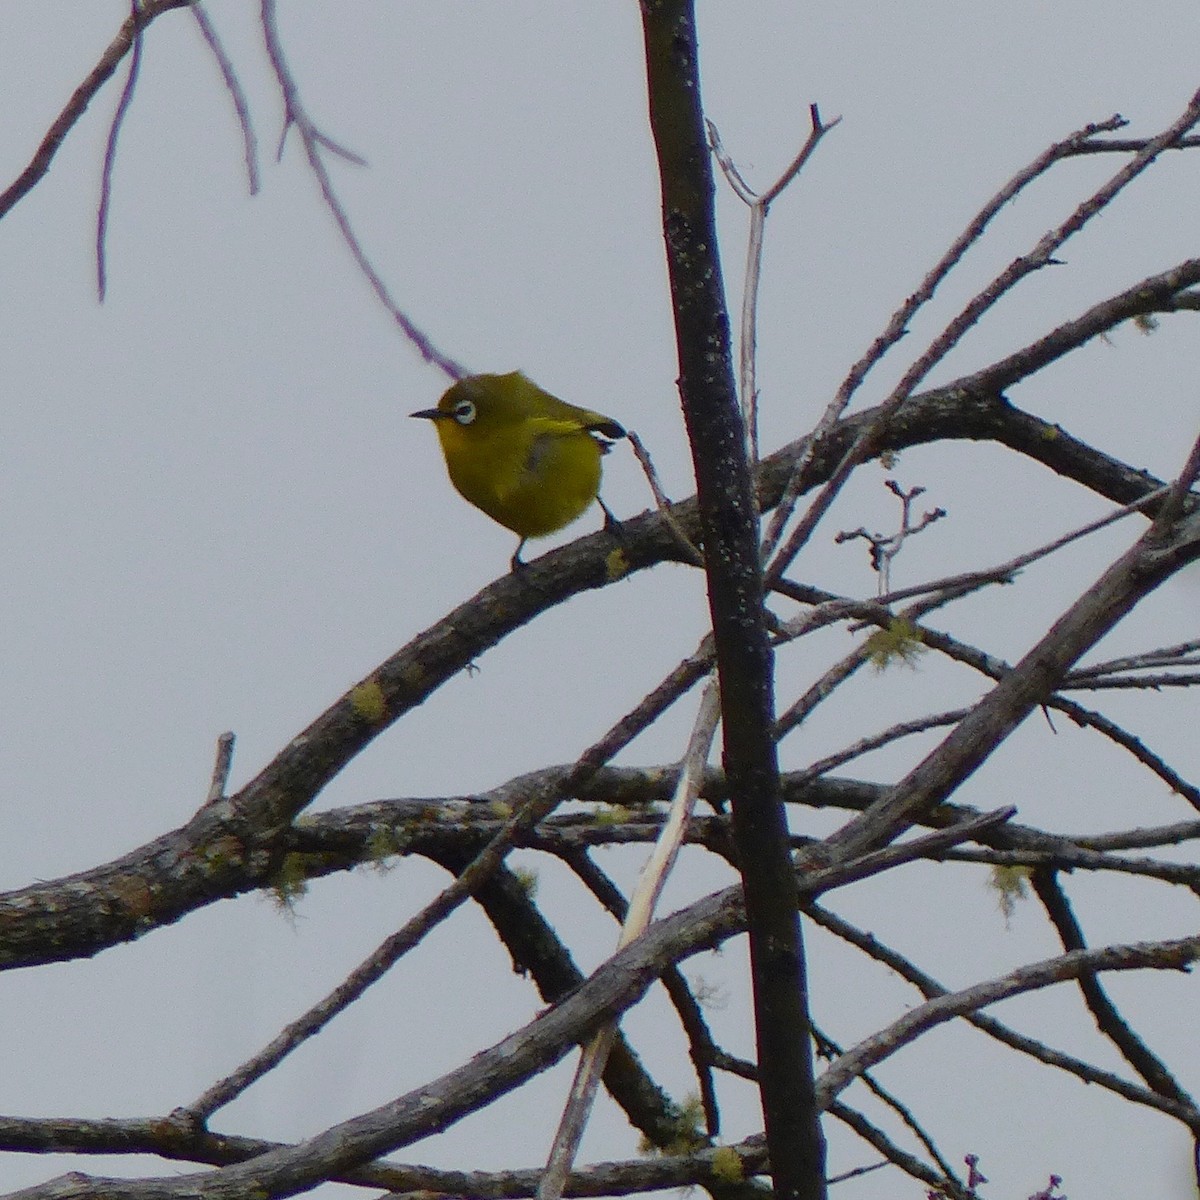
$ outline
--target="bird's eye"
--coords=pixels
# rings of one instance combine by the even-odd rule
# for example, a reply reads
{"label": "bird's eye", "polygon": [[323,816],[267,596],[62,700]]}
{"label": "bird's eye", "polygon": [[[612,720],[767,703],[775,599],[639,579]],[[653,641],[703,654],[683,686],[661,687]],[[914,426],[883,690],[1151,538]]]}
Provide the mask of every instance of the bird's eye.
{"label": "bird's eye", "polygon": [[477,413],[475,404],[469,400],[460,400],[453,407],[452,414],[455,421],[464,426],[471,424],[475,420]]}

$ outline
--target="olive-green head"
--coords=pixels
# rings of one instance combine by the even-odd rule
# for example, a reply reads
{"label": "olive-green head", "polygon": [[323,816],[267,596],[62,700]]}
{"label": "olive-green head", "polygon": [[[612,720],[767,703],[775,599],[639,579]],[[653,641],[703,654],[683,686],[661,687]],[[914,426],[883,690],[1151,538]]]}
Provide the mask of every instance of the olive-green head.
{"label": "olive-green head", "polygon": [[521,372],[514,371],[503,374],[477,374],[460,379],[443,394],[435,408],[413,412],[411,416],[436,421],[442,434],[442,423],[454,422],[469,440],[484,441],[524,422],[557,421],[568,422],[587,432],[614,439],[624,437],[626,432],[618,423],[599,413],[568,404],[540,388]]}

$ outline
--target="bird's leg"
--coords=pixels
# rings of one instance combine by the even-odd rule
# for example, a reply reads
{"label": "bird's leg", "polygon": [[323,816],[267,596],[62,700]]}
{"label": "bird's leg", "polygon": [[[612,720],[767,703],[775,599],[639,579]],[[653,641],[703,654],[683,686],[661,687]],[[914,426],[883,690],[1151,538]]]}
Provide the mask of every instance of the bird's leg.
{"label": "bird's leg", "polygon": [[511,572],[515,573],[529,565],[520,558],[521,551],[527,540],[525,537],[521,537],[510,561]]}

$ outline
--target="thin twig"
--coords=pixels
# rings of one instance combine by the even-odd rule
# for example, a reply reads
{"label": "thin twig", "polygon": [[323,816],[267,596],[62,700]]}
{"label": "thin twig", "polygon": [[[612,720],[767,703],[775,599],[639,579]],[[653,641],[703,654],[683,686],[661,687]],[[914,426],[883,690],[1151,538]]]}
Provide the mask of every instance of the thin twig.
{"label": "thin twig", "polygon": [[750,226],[747,239],[746,265],[740,324],[739,353],[739,391],[746,427],[750,460],[756,464],[759,459],[756,366],[758,311],[765,222],[771,204],[797,176],[814,152],[821,139],[841,121],[840,116],[825,124],[821,120],[818,105],[814,103],[809,108],[810,132],[802,148],[777,180],[763,194],[756,194],[749,186],[722,144],[717,128],[711,120],[706,120],[709,143],[715,157],[733,191],[750,208]]}
{"label": "thin twig", "polygon": [[[617,949],[623,948],[647,929],[668,875],[686,834],[720,715],[719,692],[715,676],[711,676],[702,696],[686,752],[682,759],[668,816],[651,856],[642,870],[619,935]],[[559,1200],[573,1164],[617,1027],[612,1021],[597,1031],[583,1051],[537,1193],[539,1200]]]}
{"label": "thin twig", "polygon": [[353,258],[377,297],[392,317],[404,336],[424,360],[437,367],[451,379],[460,379],[469,373],[464,367],[442,352],[399,306],[383,279],[369,259],[338,197],[321,153],[323,148],[351,161],[362,163],[361,159],[318,130],[306,114],[279,37],[276,18],[276,0],[261,0],[261,22],[267,53],[281,90],[285,107],[284,132],[294,127],[300,137],[309,166],[316,180],[324,202]]}
{"label": "thin twig", "polygon": [[1057,163],[1070,156],[1099,133],[1121,128],[1129,123],[1118,114],[1103,121],[1090,123],[1049,147],[1014,175],[979,211],[932,269],[925,276],[918,287],[892,315],[885,330],[850,370],[837,391],[832,405],[838,416],[843,411],[868,373],[907,332],[910,322],[920,308],[931,299],[953,268],[961,261],[973,244],[979,241],[995,217],[1023,190]]}
{"label": "thin twig", "polygon": [[641,466],[652,492],[657,509],[683,552],[686,559],[694,565],[702,567],[704,562],[702,553],[690,540],[675,516],[672,503],[663,490],[655,467],[648,451],[637,433],[632,430],[626,430],[626,437],[638,462]]}
{"label": "thin twig", "polygon": [[[1074,147],[1071,156],[1088,156],[1106,153],[1136,153],[1144,149],[1148,139],[1112,138],[1107,140],[1089,139]],[[1165,149],[1169,150],[1184,150],[1200,147],[1200,136],[1193,135],[1180,138],[1177,142]]]}
{"label": "thin twig", "polygon": [[1200,665],[1200,638],[1169,646],[1161,647],[1134,655],[1120,657],[1078,668],[1070,674],[1069,678],[1077,682],[1090,677],[1114,675],[1130,671],[1142,671],[1152,667],[1163,667]]}
{"label": "thin twig", "polygon": [[946,853],[953,847],[1006,824],[1016,813],[1016,807],[1008,806],[990,812],[972,815],[925,834],[866,853],[838,866],[829,876],[835,881],[826,885],[826,869],[814,869],[807,874],[806,881],[813,894],[820,894],[830,887],[843,887],[863,879],[923,858],[935,858]]}
{"label": "thin twig", "polygon": [[140,70],[143,43],[142,26],[138,21],[141,5],[140,0],[130,0],[130,21],[134,29],[128,73],[109,129],[103,161],[100,195],[97,213],[95,248],[98,297],[101,303],[105,300],[107,282],[106,255],[106,242],[112,185],[119,134],[131,104]]}
{"label": "thin twig", "polygon": [[1108,677],[1099,675],[1079,680],[1068,677],[1064,682],[1061,690],[1160,690],[1164,688],[1189,687],[1200,686],[1200,674],[1174,673],[1159,673],[1133,676]]}
{"label": "thin twig", "polygon": [[209,18],[201,0],[195,0],[192,10],[197,26],[217,65],[227,92],[232,102],[242,133],[249,194],[257,195],[260,189],[260,175],[258,157],[257,140],[252,123],[248,101],[232,62],[226,51],[217,31]]}
{"label": "thin twig", "polygon": [[970,712],[970,708],[959,708],[897,723],[878,733],[861,738],[842,750],[811,763],[798,777],[801,783],[815,779],[855,759],[900,739],[937,728],[956,723]]}
{"label": "thin twig", "polygon": [[225,798],[229,775],[231,770],[235,736],[232,732],[228,731],[218,736],[216,755],[206,802],[209,805],[217,803]]}

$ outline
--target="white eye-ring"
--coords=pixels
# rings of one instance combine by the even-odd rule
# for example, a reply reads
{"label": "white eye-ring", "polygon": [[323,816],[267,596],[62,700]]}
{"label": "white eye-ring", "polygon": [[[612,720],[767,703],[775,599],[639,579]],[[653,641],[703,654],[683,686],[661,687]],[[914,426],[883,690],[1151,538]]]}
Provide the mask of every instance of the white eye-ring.
{"label": "white eye-ring", "polygon": [[464,399],[457,402],[452,409],[452,414],[455,421],[464,426],[474,423],[477,413],[476,406],[472,401]]}

